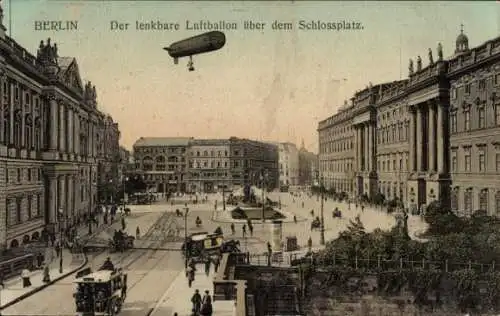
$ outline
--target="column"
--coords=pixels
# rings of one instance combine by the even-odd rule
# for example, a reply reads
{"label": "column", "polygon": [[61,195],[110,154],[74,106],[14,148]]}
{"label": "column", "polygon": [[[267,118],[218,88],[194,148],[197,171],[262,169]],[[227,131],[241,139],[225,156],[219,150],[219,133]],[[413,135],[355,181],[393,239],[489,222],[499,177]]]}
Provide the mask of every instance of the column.
{"label": "column", "polygon": [[59,108],[57,102],[53,96],[49,96],[50,119],[50,135],[49,150],[56,151],[58,148],[58,137],[59,133],[58,118],[58,112]]}
{"label": "column", "polygon": [[26,117],[25,106],[26,102],[25,95],[20,87],[19,88],[20,93],[21,113],[21,136],[20,134],[21,140],[21,148],[25,148],[27,147],[26,138]]}
{"label": "column", "polygon": [[410,144],[408,160],[408,165],[407,167],[410,172],[412,172],[416,171],[416,137],[415,133],[416,117],[415,113],[412,108],[411,110],[410,108],[409,131],[409,144]]}
{"label": "column", "polygon": [[65,198],[65,190],[66,192],[65,183],[65,176],[59,176],[58,179],[58,212],[61,208],[63,212],[63,217],[67,217],[67,206]]}
{"label": "column", "polygon": [[417,108],[416,117],[416,145],[415,155],[416,153],[417,166],[416,170],[418,171],[422,171],[423,163],[422,154],[423,156],[422,148],[423,150],[423,144],[422,117],[422,113],[421,109]]}
{"label": "column", "polygon": [[4,127],[5,122],[6,124],[5,117],[5,112],[4,108],[6,104],[4,102],[4,97],[6,96],[3,94],[8,92],[4,91],[3,88],[6,78],[5,73],[0,76],[0,128],[0,143],[4,144],[8,142],[5,138]]}
{"label": "column", "polygon": [[356,149],[355,147],[356,154],[355,158],[356,160],[355,164],[356,163],[355,167],[356,171],[360,171],[360,138],[359,127],[355,126],[355,141]]}
{"label": "column", "polygon": [[436,143],[435,132],[435,110],[434,105],[433,103],[429,103],[428,120],[428,171],[432,172],[436,170],[435,161],[436,161],[435,156]]}
{"label": "column", "polygon": [[[37,116],[35,110],[35,106],[32,106],[31,116],[32,118],[31,135],[32,141],[31,139],[32,147],[37,149],[38,145],[40,149],[44,145],[40,144],[37,144],[36,131],[37,128],[36,127]],[[35,102],[36,97],[34,95],[31,99],[31,104],[34,105],[35,105],[36,101]],[[42,108],[41,110],[42,106],[40,104],[40,108],[39,110],[41,114]]]}
{"label": "column", "polygon": [[88,157],[92,157],[93,139],[93,124],[91,120],[89,120],[88,123],[88,139],[87,143],[88,151],[87,155]]}
{"label": "column", "polygon": [[75,110],[74,117],[74,151],[76,155],[80,155],[80,119],[78,114]]}
{"label": "column", "polygon": [[363,141],[364,149],[363,147],[364,165],[364,171],[369,171],[369,128],[368,124],[364,124],[363,127],[364,134],[363,137]]}
{"label": "column", "polygon": [[74,185],[73,176],[68,176],[67,183],[68,181],[68,191],[67,189],[68,195],[67,199],[68,203],[68,208],[67,206],[68,212],[68,216],[70,220],[71,224],[73,222],[75,213],[74,204]]}
{"label": "column", "polygon": [[67,139],[66,137],[67,148],[67,152],[70,153],[74,153],[74,121],[73,123],[74,117],[73,112],[71,108],[67,108],[67,115],[66,119],[67,123],[67,129],[66,133]]}
{"label": "column", "polygon": [[58,184],[57,182],[57,178],[53,177],[49,177],[48,182],[49,180],[49,184],[48,201],[49,206],[48,217],[49,215],[48,222],[51,223],[56,223],[57,221],[56,214],[57,216],[57,188]]}
{"label": "column", "polygon": [[14,111],[15,95],[15,88],[13,83],[11,83],[10,86],[10,103],[9,108],[10,106],[9,115],[10,122],[9,125],[10,132],[9,139],[9,144],[14,144],[14,119],[14,115],[15,109]]}
{"label": "column", "polygon": [[372,171],[374,169],[373,166],[373,136],[374,130],[373,132],[373,127],[370,123],[367,127],[368,131],[368,136],[369,134],[368,141],[368,158],[368,171]]}
{"label": "column", "polygon": [[445,160],[444,152],[448,149],[444,147],[444,138],[447,132],[445,129],[448,127],[444,123],[444,110],[442,105],[438,103],[437,106],[437,129],[436,134],[437,146],[437,173],[441,173],[445,172],[444,168]]}
{"label": "column", "polygon": [[65,108],[63,104],[59,104],[59,151],[61,152],[65,152],[66,150],[65,142],[66,142],[65,124],[66,124],[65,113]]}

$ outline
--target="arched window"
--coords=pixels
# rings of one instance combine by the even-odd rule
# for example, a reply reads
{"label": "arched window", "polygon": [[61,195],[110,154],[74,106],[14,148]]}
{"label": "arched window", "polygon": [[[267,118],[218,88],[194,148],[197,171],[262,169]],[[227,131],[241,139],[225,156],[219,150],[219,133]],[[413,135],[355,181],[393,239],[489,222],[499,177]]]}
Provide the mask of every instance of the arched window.
{"label": "arched window", "polygon": [[25,117],[24,135],[25,139],[24,144],[25,142],[25,147],[30,150],[31,149],[33,148],[33,140],[32,136],[33,126],[33,122],[30,114],[26,114]]}
{"label": "arched window", "polygon": [[43,147],[42,139],[41,134],[41,121],[39,117],[38,116],[35,120],[34,124],[35,126],[34,130],[35,136],[35,143],[33,147],[37,151],[41,150]]}
{"label": "arched window", "polygon": [[22,144],[22,115],[20,111],[21,110],[17,110],[14,116],[14,146],[17,148],[21,148]]}
{"label": "arched window", "polygon": [[458,197],[459,191],[459,187],[456,187],[451,190],[450,203],[451,201],[451,210],[453,211],[457,211],[458,209],[459,204]]}
{"label": "arched window", "polygon": [[468,188],[464,193],[464,207],[465,215],[471,215],[473,211],[473,201],[472,188]]}
{"label": "arched window", "polygon": [[154,163],[152,157],[148,156],[144,157],[142,162],[143,166],[143,170],[146,171],[152,171]]}
{"label": "arched window", "polygon": [[10,124],[12,124],[10,117],[9,106],[7,105],[5,109],[2,117],[3,119],[3,125],[4,139],[4,143],[9,145],[10,143]]}

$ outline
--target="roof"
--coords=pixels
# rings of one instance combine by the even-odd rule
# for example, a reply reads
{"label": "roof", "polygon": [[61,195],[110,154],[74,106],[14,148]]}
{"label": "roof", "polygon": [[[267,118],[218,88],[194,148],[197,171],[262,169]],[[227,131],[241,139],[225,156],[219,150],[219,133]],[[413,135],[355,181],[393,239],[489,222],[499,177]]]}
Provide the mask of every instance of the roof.
{"label": "roof", "polygon": [[[107,270],[103,270],[101,271],[97,271],[79,278],[74,281],[75,283],[88,282],[106,282],[110,280],[112,275],[116,273],[113,271]],[[95,280],[93,281],[88,281],[85,279],[90,279],[90,278]]]}
{"label": "roof", "polygon": [[73,57],[58,57],[57,60],[58,66],[64,71],[70,66],[74,59]]}
{"label": "roof", "polygon": [[134,143],[133,147],[158,147],[179,146],[188,146],[190,141],[194,138],[191,137],[141,137]]}

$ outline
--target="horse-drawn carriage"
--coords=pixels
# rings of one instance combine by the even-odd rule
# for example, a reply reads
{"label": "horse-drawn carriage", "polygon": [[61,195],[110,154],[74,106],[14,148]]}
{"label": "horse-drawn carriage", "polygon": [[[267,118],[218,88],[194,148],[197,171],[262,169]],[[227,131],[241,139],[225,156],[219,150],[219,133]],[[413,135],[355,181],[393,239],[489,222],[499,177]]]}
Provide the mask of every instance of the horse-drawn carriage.
{"label": "horse-drawn carriage", "polygon": [[342,212],[337,208],[336,207],[332,213],[332,217],[335,218],[342,218]]}
{"label": "horse-drawn carriage", "polygon": [[82,276],[74,281],[77,285],[76,292],[72,295],[75,299],[76,309],[76,316],[83,316],[91,315],[96,316],[114,316],[120,313],[126,296],[127,282],[127,275],[120,269],[114,270],[104,270],[98,271]]}
{"label": "horse-drawn carriage", "polygon": [[319,217],[317,216],[311,223],[311,231],[316,229],[320,229],[321,227],[321,221]]}
{"label": "horse-drawn carriage", "polygon": [[207,257],[212,255],[216,255],[220,253],[220,249],[223,244],[223,234],[210,234],[207,232],[201,232],[199,233],[194,233],[189,236],[182,246],[182,250],[184,255],[191,259],[195,262],[201,262]]}
{"label": "horse-drawn carriage", "polygon": [[125,232],[116,231],[112,239],[109,240],[109,244],[108,244],[110,252],[122,252],[126,250],[130,249],[134,247],[134,243],[135,237],[129,235]]}

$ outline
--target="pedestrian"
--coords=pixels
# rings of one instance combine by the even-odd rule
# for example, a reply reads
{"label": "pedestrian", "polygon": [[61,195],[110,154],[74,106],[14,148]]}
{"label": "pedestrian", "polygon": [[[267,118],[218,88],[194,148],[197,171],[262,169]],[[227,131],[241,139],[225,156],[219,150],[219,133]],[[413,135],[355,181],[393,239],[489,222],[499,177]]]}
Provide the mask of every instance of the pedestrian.
{"label": "pedestrian", "polygon": [[202,299],[198,289],[196,289],[191,299],[192,305],[192,311],[194,315],[199,315],[201,309]]}
{"label": "pedestrian", "polygon": [[136,239],[139,239],[140,237],[140,229],[138,225],[136,228]]}
{"label": "pedestrian", "polygon": [[217,273],[218,271],[218,270],[220,263],[220,258],[218,254],[217,256],[215,256],[213,260],[214,268],[214,272]]}
{"label": "pedestrian", "polygon": [[125,219],[123,216],[121,220],[122,229],[124,232],[126,228],[126,224]]}
{"label": "pedestrian", "polygon": [[304,208],[304,202],[302,202],[302,208]]}
{"label": "pedestrian", "polygon": [[243,224],[242,229],[242,235],[244,239],[246,236],[246,224]]}
{"label": "pedestrian", "polygon": [[268,255],[268,266],[271,266],[272,250],[272,248],[270,242],[267,243]]}
{"label": "pedestrian", "polygon": [[308,242],[308,247],[310,253],[312,250],[312,239],[313,238],[309,237]]}
{"label": "pedestrian", "polygon": [[61,255],[61,248],[60,243],[58,240],[55,245],[56,256],[59,258]]}
{"label": "pedestrian", "polygon": [[4,275],[2,270],[0,270],[0,286],[1,284],[2,288],[5,288],[4,281]]}
{"label": "pedestrian", "polygon": [[191,288],[193,282],[195,278],[195,270],[192,266],[188,266],[186,272],[188,280],[188,286]]}
{"label": "pedestrian", "polygon": [[233,236],[235,233],[235,227],[234,223],[231,223],[231,230]]}
{"label": "pedestrian", "polygon": [[253,236],[253,226],[250,222],[249,224],[249,229],[251,237]]}
{"label": "pedestrian", "polygon": [[51,281],[50,278],[50,270],[48,265],[46,264],[43,271],[43,280],[41,280],[45,283],[49,283]]}
{"label": "pedestrian", "polygon": [[21,275],[23,286],[23,288],[26,288],[31,286],[32,284],[30,280],[31,273],[27,265],[23,270],[22,269]]}
{"label": "pedestrian", "polygon": [[209,275],[211,263],[210,257],[209,259],[208,257],[205,261],[205,273],[208,277]]}
{"label": "pedestrian", "polygon": [[295,214],[293,217],[293,219],[295,224],[297,224],[297,218]]}
{"label": "pedestrian", "polygon": [[208,290],[205,290],[205,293],[203,297],[201,302],[202,304],[201,308],[200,313],[202,316],[211,316],[213,312],[212,301],[211,297]]}

